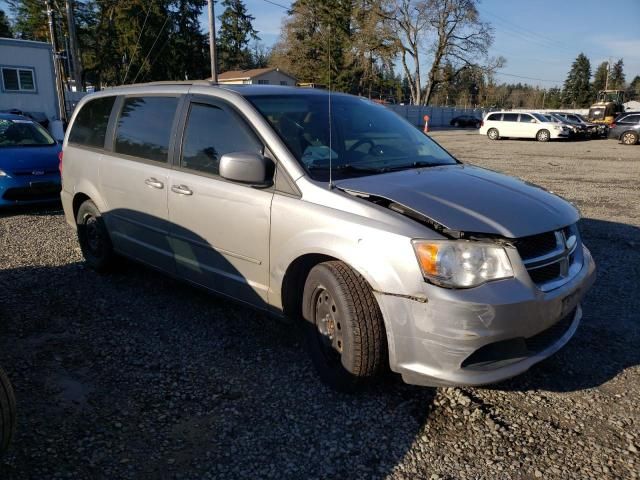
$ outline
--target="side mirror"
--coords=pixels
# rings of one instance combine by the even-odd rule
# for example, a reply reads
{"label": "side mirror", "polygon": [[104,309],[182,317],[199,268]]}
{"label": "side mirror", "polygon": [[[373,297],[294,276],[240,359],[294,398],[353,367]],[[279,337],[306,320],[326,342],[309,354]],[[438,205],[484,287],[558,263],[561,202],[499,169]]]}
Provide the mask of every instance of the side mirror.
{"label": "side mirror", "polygon": [[222,178],[255,186],[260,186],[265,187],[271,185],[273,177],[274,166],[272,161],[260,154],[247,152],[235,152],[222,155],[219,166],[219,173]]}

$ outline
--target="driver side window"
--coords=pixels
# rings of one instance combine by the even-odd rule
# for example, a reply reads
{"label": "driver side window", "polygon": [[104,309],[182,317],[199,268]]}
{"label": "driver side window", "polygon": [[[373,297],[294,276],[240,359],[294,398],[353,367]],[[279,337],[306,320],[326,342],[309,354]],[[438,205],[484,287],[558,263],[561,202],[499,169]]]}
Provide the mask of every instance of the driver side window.
{"label": "driver side window", "polygon": [[215,105],[199,103],[192,103],[190,109],[184,133],[182,151],[180,162],[181,167],[213,175],[218,175],[220,158],[225,154],[233,152],[243,152],[262,153],[263,146],[239,117],[235,114]]}

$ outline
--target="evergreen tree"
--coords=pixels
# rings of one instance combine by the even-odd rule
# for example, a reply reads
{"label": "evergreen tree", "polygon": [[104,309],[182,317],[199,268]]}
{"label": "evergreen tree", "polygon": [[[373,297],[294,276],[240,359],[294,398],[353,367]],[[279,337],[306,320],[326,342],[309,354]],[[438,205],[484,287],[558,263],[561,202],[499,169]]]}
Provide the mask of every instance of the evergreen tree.
{"label": "evergreen tree", "polygon": [[13,34],[11,26],[7,17],[4,11],[0,9],[0,38],[12,38]]}
{"label": "evergreen tree", "polygon": [[581,52],[572,65],[571,69],[568,74],[564,84],[563,95],[563,104],[575,108],[581,108],[588,107],[591,103],[593,97],[590,82],[591,73],[590,60]]}
{"label": "evergreen tree", "polygon": [[[6,0],[9,6],[12,14],[15,21],[13,30],[16,37],[21,39],[49,42],[49,34],[46,10],[43,0]],[[63,12],[56,10],[56,6],[52,4],[55,14],[60,19],[64,18]]]}
{"label": "evergreen tree", "polygon": [[625,89],[625,75],[623,69],[624,66],[623,59],[619,59],[611,68],[611,73],[609,83],[609,89]]}
{"label": "evergreen tree", "polygon": [[597,68],[594,74],[594,78],[592,86],[593,87],[593,91],[597,93],[597,91],[604,90],[607,85],[608,67],[609,69],[608,62],[602,62]]}
{"label": "evergreen tree", "polygon": [[562,107],[562,93],[561,89],[557,87],[553,87],[546,92],[544,105],[546,109],[547,108],[554,109]]}
{"label": "evergreen tree", "polygon": [[247,69],[252,67],[252,56],[249,46],[250,42],[259,40],[258,33],[253,27],[252,23],[256,18],[249,14],[242,0],[223,0],[221,5],[225,7],[223,14],[218,17],[221,22],[218,41],[217,40],[219,68],[221,72],[240,69]]}
{"label": "evergreen tree", "polygon": [[627,94],[628,98],[633,100],[636,99],[640,99],[640,76],[636,75],[632,81],[630,82],[628,90],[627,89]]}

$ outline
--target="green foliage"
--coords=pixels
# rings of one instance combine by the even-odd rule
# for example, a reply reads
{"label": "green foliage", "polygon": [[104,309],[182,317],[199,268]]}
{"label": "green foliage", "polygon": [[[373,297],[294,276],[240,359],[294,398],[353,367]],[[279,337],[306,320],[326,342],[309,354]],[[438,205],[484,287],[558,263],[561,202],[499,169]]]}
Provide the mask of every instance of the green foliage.
{"label": "green foliage", "polygon": [[218,64],[220,72],[247,69],[253,67],[252,55],[249,46],[250,42],[259,40],[258,33],[253,27],[252,23],[256,18],[249,14],[242,0],[223,0],[222,5],[225,8],[222,14],[218,17],[221,22],[221,25],[217,41],[218,57]]}
{"label": "green foliage", "polygon": [[607,84],[608,66],[608,62],[602,62],[597,68],[594,74],[594,78],[592,86],[594,92],[598,93],[597,92],[601,90],[604,90]]}
{"label": "green foliage", "polygon": [[575,108],[582,108],[587,107],[592,103],[593,95],[590,82],[591,73],[590,60],[581,52],[572,65],[564,84],[563,95],[563,105]]}
{"label": "green foliage", "polygon": [[0,9],[0,38],[9,38],[13,37],[13,32],[11,26],[7,17],[4,11]]}
{"label": "green foliage", "polygon": [[625,75],[623,70],[624,64],[623,59],[619,59],[616,63],[612,65],[610,77],[609,82],[609,89],[625,89]]}
{"label": "green foliage", "polygon": [[640,75],[636,75],[632,81],[631,81],[627,90],[627,97],[632,100],[640,100]]}

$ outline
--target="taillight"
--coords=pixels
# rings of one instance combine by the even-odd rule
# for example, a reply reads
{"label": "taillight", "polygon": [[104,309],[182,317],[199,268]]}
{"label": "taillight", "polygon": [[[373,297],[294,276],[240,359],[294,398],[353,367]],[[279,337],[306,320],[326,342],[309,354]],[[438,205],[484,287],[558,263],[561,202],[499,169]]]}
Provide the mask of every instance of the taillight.
{"label": "taillight", "polygon": [[616,124],[615,123],[611,123],[610,126],[610,128],[615,128],[616,126]]}
{"label": "taillight", "polygon": [[480,127],[483,127],[484,123],[483,119],[480,123]]}
{"label": "taillight", "polygon": [[59,170],[60,174],[62,174],[63,166],[63,152],[62,150],[58,153],[59,165]]}

